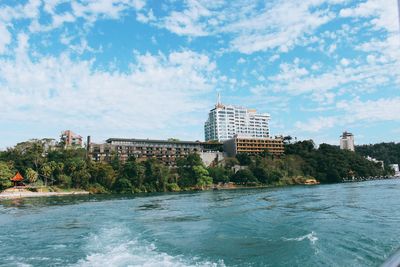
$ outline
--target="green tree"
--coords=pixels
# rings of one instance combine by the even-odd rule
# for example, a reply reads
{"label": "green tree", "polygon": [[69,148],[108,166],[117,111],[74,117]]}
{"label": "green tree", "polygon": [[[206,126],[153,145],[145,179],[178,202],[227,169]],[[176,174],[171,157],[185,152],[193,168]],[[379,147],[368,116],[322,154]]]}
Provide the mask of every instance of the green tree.
{"label": "green tree", "polygon": [[145,167],[140,164],[136,162],[135,158],[132,157],[128,159],[128,161],[124,164],[123,164],[119,170],[118,175],[121,178],[129,180],[133,187],[139,188],[142,187],[145,179]]}
{"label": "green tree", "polygon": [[229,158],[225,158],[224,160],[226,168],[232,168],[233,166],[238,165],[240,164],[238,160],[236,159],[238,158],[232,157],[227,157]]}
{"label": "green tree", "polygon": [[256,178],[251,171],[252,170],[246,169],[242,169],[237,172],[231,177],[231,181],[236,183],[239,184],[247,184],[251,182],[253,183],[258,181],[257,180]]}
{"label": "green tree", "polygon": [[212,178],[214,183],[225,183],[229,182],[229,177],[231,172],[227,169],[223,167],[218,166],[216,167],[209,167],[208,170],[209,174]]}
{"label": "green tree", "polygon": [[189,154],[187,157],[181,158],[177,160],[177,169],[179,176],[178,185],[181,187],[188,187],[196,185],[197,181],[196,179],[196,175],[194,170],[193,167],[198,166],[202,166],[203,164],[201,159],[199,155],[197,154]]}
{"label": "green tree", "polygon": [[89,167],[89,171],[91,179],[90,183],[97,183],[108,189],[108,190],[113,188],[113,185],[116,180],[116,173],[110,164],[104,163],[92,163]]}
{"label": "green tree", "polygon": [[193,166],[193,170],[196,181],[196,185],[202,188],[212,185],[213,181],[208,172],[206,168],[205,168],[201,165],[196,165],[198,166]]}
{"label": "green tree", "polygon": [[83,170],[78,170],[73,172],[71,176],[72,184],[75,188],[88,188],[90,183],[91,175],[86,169],[81,169]]}
{"label": "green tree", "polygon": [[326,173],[327,182],[333,183],[335,182],[339,182],[340,180],[340,176],[338,170],[334,168],[329,168]]}
{"label": "green tree", "polygon": [[256,179],[262,183],[266,184],[271,182],[269,178],[270,178],[268,174],[268,173],[267,169],[260,167],[256,167],[252,169],[252,172]]}
{"label": "green tree", "polygon": [[274,182],[278,182],[283,176],[281,172],[276,170],[272,170],[270,174],[269,173],[269,177],[268,181],[271,183]]}
{"label": "green tree", "polygon": [[58,181],[60,186],[66,188],[70,188],[72,184],[72,178],[69,176],[64,174],[60,174],[58,177]]}
{"label": "green tree", "polygon": [[261,155],[260,153],[261,157],[266,158],[272,158],[273,160],[274,156],[272,153],[270,153],[268,149],[264,149],[261,153]]}
{"label": "green tree", "polygon": [[286,144],[290,144],[293,139],[290,135],[288,136],[283,137],[283,142]]}
{"label": "green tree", "polygon": [[20,171],[24,173],[26,169],[30,167],[36,171],[38,171],[41,166],[45,160],[44,150],[42,145],[39,140],[32,140],[28,141],[19,143],[13,148],[8,149],[3,155],[8,161],[14,162],[14,166]]}
{"label": "green tree", "polygon": [[13,167],[12,163],[8,162],[0,161],[0,189],[3,190],[7,188],[12,186],[12,183],[10,179],[15,175],[15,171],[13,168]]}
{"label": "green tree", "polygon": [[25,171],[25,175],[28,179],[30,183],[35,183],[37,181],[38,177],[38,172],[37,172],[31,168],[29,168]]}
{"label": "green tree", "polygon": [[144,162],[145,172],[145,185],[147,189],[147,191],[163,191],[163,192],[167,191],[166,186],[168,182],[170,179],[171,174],[169,168],[158,161],[154,159],[150,159]]}
{"label": "green tree", "polygon": [[132,193],[133,191],[133,187],[130,180],[129,180],[125,178],[121,178],[123,179],[118,179],[114,186],[115,191],[119,193]]}
{"label": "green tree", "polygon": [[384,161],[385,166],[388,166],[390,164],[396,164],[400,163],[400,143],[388,142],[390,143],[383,143],[364,145],[357,146],[355,147],[355,151],[359,154],[364,157],[368,156]]}
{"label": "green tree", "polygon": [[52,164],[46,163],[44,163],[41,168],[41,174],[44,178],[44,183],[46,187],[48,184],[48,179],[52,176],[53,172],[53,168]]}
{"label": "green tree", "polygon": [[63,178],[60,178],[61,175],[64,175],[64,166],[65,166],[63,162],[57,162],[54,166],[53,174],[54,178],[53,181],[55,181],[57,183],[61,184]]}
{"label": "green tree", "polygon": [[252,162],[250,155],[246,153],[238,153],[236,156],[237,160],[239,161],[240,165],[245,166],[247,166],[251,164]]}

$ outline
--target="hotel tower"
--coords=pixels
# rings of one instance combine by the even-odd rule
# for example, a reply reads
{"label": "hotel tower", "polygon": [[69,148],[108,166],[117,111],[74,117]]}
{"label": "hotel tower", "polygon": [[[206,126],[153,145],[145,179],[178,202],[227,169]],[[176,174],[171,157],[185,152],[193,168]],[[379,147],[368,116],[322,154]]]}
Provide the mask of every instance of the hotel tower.
{"label": "hotel tower", "polygon": [[217,103],[214,108],[210,110],[207,120],[204,127],[205,133],[205,141],[217,141],[222,142],[230,139],[237,135],[255,138],[269,138],[269,125],[270,115],[266,113],[261,114],[257,113],[255,109],[247,109],[247,108],[230,105],[223,105],[220,100],[220,96],[219,93]]}

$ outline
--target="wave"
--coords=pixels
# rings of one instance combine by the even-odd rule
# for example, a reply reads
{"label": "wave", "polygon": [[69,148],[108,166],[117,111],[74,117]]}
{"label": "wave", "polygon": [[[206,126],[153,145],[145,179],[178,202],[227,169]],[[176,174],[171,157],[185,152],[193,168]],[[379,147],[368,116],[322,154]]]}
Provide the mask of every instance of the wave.
{"label": "wave", "polygon": [[294,238],[283,238],[283,240],[288,241],[302,241],[306,239],[307,239],[313,244],[315,244],[318,239],[318,238],[315,232],[313,230],[312,232],[306,235]]}
{"label": "wave", "polygon": [[146,267],[159,266],[183,267],[190,266],[208,266],[212,267],[225,266],[222,260],[217,262],[203,261],[198,258],[191,258],[187,259],[182,256],[173,256],[166,253],[158,251],[155,244],[144,241],[137,238],[129,240],[127,238],[132,236],[126,228],[113,228],[111,229],[103,230],[100,234],[90,236],[87,241],[87,256],[83,259],[79,260],[73,267],[82,267],[91,266],[89,267],[104,266],[142,266]]}
{"label": "wave", "polygon": [[27,263],[30,262],[38,262],[41,264],[48,263],[51,259],[47,257],[31,257],[27,258],[20,256],[10,256],[8,257],[0,259],[3,261],[0,261],[0,266],[7,266],[26,267],[31,267],[36,265],[32,263]]}

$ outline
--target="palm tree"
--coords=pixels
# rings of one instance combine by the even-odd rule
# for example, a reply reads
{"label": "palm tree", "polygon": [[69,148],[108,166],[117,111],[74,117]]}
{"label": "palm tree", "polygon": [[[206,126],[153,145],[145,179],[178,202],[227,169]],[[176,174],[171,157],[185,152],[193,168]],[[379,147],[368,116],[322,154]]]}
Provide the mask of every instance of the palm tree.
{"label": "palm tree", "polygon": [[30,183],[35,183],[37,181],[38,177],[38,173],[31,168],[28,168],[25,173],[25,174],[28,179]]}
{"label": "palm tree", "polygon": [[53,172],[53,168],[48,164],[47,163],[43,164],[43,165],[41,169],[42,175],[45,179],[45,186],[47,186],[47,179],[50,178]]}

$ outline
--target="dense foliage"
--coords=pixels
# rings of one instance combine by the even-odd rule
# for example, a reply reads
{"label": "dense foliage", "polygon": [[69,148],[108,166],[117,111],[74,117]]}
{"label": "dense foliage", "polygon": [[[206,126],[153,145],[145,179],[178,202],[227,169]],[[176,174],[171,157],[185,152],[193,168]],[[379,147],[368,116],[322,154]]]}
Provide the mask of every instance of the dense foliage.
{"label": "dense foliage", "polygon": [[322,144],[317,150],[312,141],[304,141],[286,144],[286,152],[284,156],[278,158],[266,152],[261,155],[238,154],[236,158],[227,158],[216,166],[206,168],[198,154],[191,154],[186,157],[178,159],[176,168],[171,168],[154,159],[141,161],[131,158],[122,163],[115,154],[110,163],[95,162],[87,160],[85,149],[65,149],[61,148],[45,151],[43,146],[38,142],[30,141],[18,144],[14,147],[0,153],[0,190],[11,186],[10,178],[18,171],[26,178],[25,182],[35,186],[55,186],[61,188],[81,188],[96,193],[116,192],[121,193],[177,191],[189,189],[204,189],[213,184],[233,182],[238,185],[283,184],[299,183],[307,178],[314,178],[326,183],[339,182],[344,178],[353,176],[360,177],[383,175],[387,174],[379,165],[367,160],[357,153],[341,150],[334,146]]}
{"label": "dense foliage", "polygon": [[393,174],[387,168],[385,171],[379,163],[375,163],[366,159],[360,154],[345,150],[341,150],[336,146],[325,144],[321,144],[317,150],[311,140],[309,141],[302,141],[291,144],[287,144],[285,153],[288,155],[297,155],[301,157],[303,161],[302,168],[303,174],[312,176],[323,182],[331,183],[335,182],[339,182],[342,178],[379,176]]}
{"label": "dense foliage", "polygon": [[357,146],[355,148],[357,153],[364,156],[368,156],[384,161],[385,166],[386,165],[391,164],[400,164],[400,143],[396,143],[390,142],[392,143],[382,143],[365,145]]}
{"label": "dense foliage", "polygon": [[12,185],[9,179],[18,171],[25,177],[25,182],[35,186],[56,186],[60,188],[81,188],[97,193],[113,192],[122,193],[166,191],[177,191],[183,189],[204,188],[210,186],[213,181],[197,153],[181,159],[177,163],[177,168],[170,168],[154,159],[150,159],[139,162],[132,158],[128,159],[124,164],[115,156],[110,163],[88,161],[86,155],[86,151],[82,149],[67,149],[59,148],[45,152],[40,142],[31,141],[18,144],[14,147],[0,153],[0,191]]}

